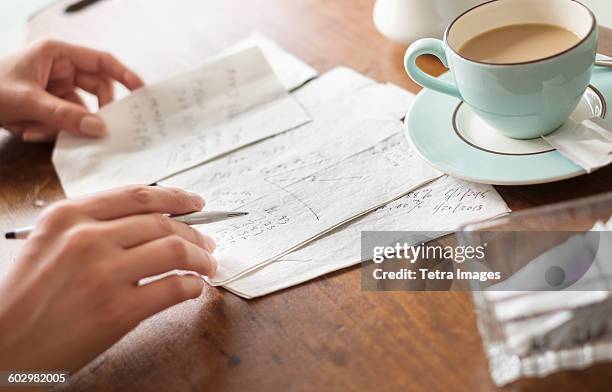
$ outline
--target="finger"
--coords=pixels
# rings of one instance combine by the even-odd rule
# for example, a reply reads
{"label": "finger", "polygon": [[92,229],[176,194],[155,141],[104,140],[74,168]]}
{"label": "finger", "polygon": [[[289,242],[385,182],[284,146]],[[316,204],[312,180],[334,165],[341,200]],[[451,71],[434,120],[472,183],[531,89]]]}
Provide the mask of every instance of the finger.
{"label": "finger", "polygon": [[135,284],[141,279],[158,275],[175,270],[191,271],[206,276],[213,276],[217,269],[217,261],[209,252],[178,236],[169,236],[149,242],[126,251],[121,259],[113,262],[117,264],[115,269],[120,276]]}
{"label": "finger", "polygon": [[74,91],[75,87],[73,80],[55,80],[49,82],[45,90],[51,94],[59,97],[63,97],[70,93],[70,92]]}
{"label": "finger", "polygon": [[48,76],[48,80],[43,82],[43,86],[47,86],[45,89],[54,95],[62,97],[70,92],[74,90],[75,67],[68,58],[61,57],[53,60],[52,66]]}
{"label": "finger", "polygon": [[80,95],[76,93],[74,83],[67,83],[60,85],[54,84],[47,88],[47,91],[53,95],[69,101],[85,108],[87,108],[83,100]]}
{"label": "finger", "polygon": [[165,237],[176,235],[212,253],[216,246],[214,240],[210,237],[205,235],[185,224],[173,220],[166,216],[159,214],[146,214],[144,215],[136,215],[102,223],[102,226],[115,243],[124,248],[130,248]]}
{"label": "finger", "polygon": [[57,135],[57,131],[54,131],[43,126],[38,127],[34,126],[23,132],[22,137],[23,141],[29,143],[49,143],[56,139]]}
{"label": "finger", "polygon": [[73,45],[65,44],[65,49],[61,52],[68,57],[78,70],[93,74],[98,74],[106,76],[118,81],[130,90],[134,90],[143,86],[144,84],[140,77],[134,72],[117,60],[115,57],[108,53]]}
{"label": "finger", "polygon": [[40,142],[46,142],[52,140],[56,137],[58,130],[52,127],[45,126],[44,124],[29,122],[18,122],[3,125],[4,128],[17,135],[22,136],[23,140],[27,142],[31,142],[35,143]]}
{"label": "finger", "polygon": [[129,296],[133,309],[132,313],[135,323],[139,322],[163,310],[177,304],[200,296],[204,287],[204,281],[199,277],[191,275],[175,275],[166,277],[145,285],[133,288],[133,294]]}
{"label": "finger", "polygon": [[131,186],[100,193],[94,196],[75,200],[74,202],[82,205],[84,211],[92,217],[101,220],[110,220],[132,215],[150,213],[182,214],[199,211],[204,207],[204,201],[199,195],[174,188],[168,188],[156,186]]}
{"label": "finger", "polygon": [[33,94],[29,102],[24,103],[28,109],[28,117],[38,122],[76,134],[91,136],[102,136],[105,132],[105,124],[101,118],[92,114],[84,107],[71,101],[54,96],[46,92],[43,91]]}
{"label": "finger", "polygon": [[[21,131],[22,137],[25,142],[36,143],[47,143],[55,140],[60,129],[54,126],[40,123],[25,122],[20,124],[19,128]],[[64,99],[81,106],[85,107],[85,104],[80,96],[72,90],[64,96]]]}
{"label": "finger", "polygon": [[75,81],[75,85],[92,94],[96,95],[98,99],[99,107],[102,107],[114,100],[114,89],[111,80],[107,78],[83,72],[79,72],[76,76]]}
{"label": "finger", "polygon": [[22,134],[25,126],[24,123],[8,123],[10,124],[5,124],[1,125],[2,127],[10,132],[15,134],[20,135]]}
{"label": "finger", "polygon": [[74,91],[72,91],[65,95],[63,98],[69,101],[85,108],[86,108],[85,102],[83,100],[81,96]]}
{"label": "finger", "polygon": [[22,139],[26,142],[31,143],[46,143],[54,140],[59,130],[57,128],[44,124],[33,122],[23,122],[18,124],[20,125]]}
{"label": "finger", "polygon": [[73,63],[69,59],[64,57],[65,58],[59,58],[54,60],[49,75],[49,83],[56,82],[56,81],[63,82],[71,82],[75,74],[75,69]]}

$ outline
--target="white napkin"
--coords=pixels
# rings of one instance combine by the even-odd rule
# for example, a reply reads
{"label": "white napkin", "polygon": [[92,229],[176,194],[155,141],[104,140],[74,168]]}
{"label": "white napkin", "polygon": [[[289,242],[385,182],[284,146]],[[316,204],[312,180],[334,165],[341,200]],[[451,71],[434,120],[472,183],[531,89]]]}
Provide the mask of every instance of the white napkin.
{"label": "white napkin", "polygon": [[598,117],[594,117],[577,124],[575,128],[569,127],[564,127],[555,133],[542,137],[564,156],[583,168],[588,173],[612,163],[612,123]]}
{"label": "white napkin", "polygon": [[[603,329],[612,324],[609,310],[612,293],[606,289],[602,290],[598,283],[606,283],[610,268],[609,255],[612,250],[612,243],[609,235],[602,235],[596,245],[582,236],[574,237],[575,241],[568,241],[546,252],[549,253],[559,250],[567,254],[571,249],[582,248],[580,252],[596,255],[593,264],[576,283],[560,291],[504,291],[504,282],[496,284],[484,293],[505,335],[507,344],[511,351],[522,356],[528,355],[532,350],[544,347],[551,351],[583,342],[585,337],[597,338]],[[589,231],[605,231],[612,230],[612,216],[607,222],[598,221]],[[539,275],[536,269],[529,268],[529,264],[507,281],[518,276],[525,280],[525,274]],[[531,263],[536,264],[547,259],[540,256]],[[592,247],[590,251],[579,245],[582,240],[586,247]],[[590,285],[593,290],[586,290]],[[580,257],[570,256],[576,260]],[[553,260],[560,259],[554,256]]]}

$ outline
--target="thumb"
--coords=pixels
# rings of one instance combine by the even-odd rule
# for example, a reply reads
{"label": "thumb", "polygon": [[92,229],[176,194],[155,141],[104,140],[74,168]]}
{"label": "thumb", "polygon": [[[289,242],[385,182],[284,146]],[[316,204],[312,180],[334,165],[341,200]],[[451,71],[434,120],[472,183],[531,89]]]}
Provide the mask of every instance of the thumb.
{"label": "thumb", "polygon": [[91,136],[101,136],[105,133],[106,129],[105,123],[99,116],[92,114],[84,107],[64,99],[58,97],[43,91],[33,96],[32,102],[27,105],[29,115],[32,119],[45,125],[61,129],[76,134]]}

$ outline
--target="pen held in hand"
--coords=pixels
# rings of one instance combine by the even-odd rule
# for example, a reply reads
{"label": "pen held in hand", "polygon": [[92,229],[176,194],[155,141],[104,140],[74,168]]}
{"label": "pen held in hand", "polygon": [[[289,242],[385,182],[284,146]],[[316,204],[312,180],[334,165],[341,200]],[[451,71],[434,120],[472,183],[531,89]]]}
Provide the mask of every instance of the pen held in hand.
{"label": "pen held in hand", "polygon": [[[213,223],[250,214],[247,212],[213,211],[206,211],[204,212],[198,212],[181,215],[170,216],[170,218],[178,222],[184,223],[188,225],[196,225]],[[35,229],[34,225],[29,227],[19,228],[9,232],[5,233],[5,239],[26,239],[30,233]]]}

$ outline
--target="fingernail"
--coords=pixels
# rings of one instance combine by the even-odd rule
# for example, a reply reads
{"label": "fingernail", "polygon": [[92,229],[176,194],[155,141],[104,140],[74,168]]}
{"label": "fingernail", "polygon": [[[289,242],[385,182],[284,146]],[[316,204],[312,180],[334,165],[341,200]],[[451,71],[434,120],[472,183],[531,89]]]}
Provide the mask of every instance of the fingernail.
{"label": "fingernail", "polygon": [[200,210],[204,207],[205,203],[204,199],[199,195],[194,193],[189,193],[190,197],[195,207]]}
{"label": "fingernail", "polygon": [[211,277],[215,274],[218,269],[218,263],[215,257],[211,255],[210,254],[210,259],[212,271],[210,275],[209,276]]}
{"label": "fingernail", "polygon": [[31,142],[35,143],[39,142],[48,141],[49,139],[49,135],[43,132],[30,131],[26,131],[22,136],[23,140],[26,142]]}
{"label": "fingernail", "polygon": [[81,121],[79,129],[84,134],[92,136],[100,136],[104,135],[105,131],[105,125],[102,119],[96,116],[92,115],[86,115]]}
{"label": "fingernail", "polygon": [[196,295],[193,295],[192,298],[197,298],[200,294],[201,296],[201,292],[204,288],[203,279],[200,277],[193,276],[186,279],[187,284],[192,286],[191,289],[193,290],[188,290],[189,292],[193,291]]}
{"label": "fingernail", "polygon": [[205,236],[205,238],[207,246],[212,253],[216,248],[216,244],[213,238],[209,237],[210,236]]}
{"label": "fingernail", "polygon": [[123,76],[124,80],[128,86],[127,87],[131,89],[140,87],[142,83],[141,83],[140,79],[137,75],[130,71],[125,71],[124,75]]}

